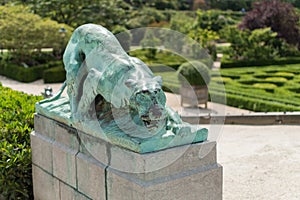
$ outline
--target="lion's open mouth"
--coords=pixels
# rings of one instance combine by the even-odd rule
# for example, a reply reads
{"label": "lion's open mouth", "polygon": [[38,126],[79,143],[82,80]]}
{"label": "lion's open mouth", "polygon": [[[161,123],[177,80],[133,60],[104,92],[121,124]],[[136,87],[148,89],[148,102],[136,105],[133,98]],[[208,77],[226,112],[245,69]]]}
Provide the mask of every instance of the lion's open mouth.
{"label": "lion's open mouth", "polygon": [[148,129],[152,129],[159,128],[160,126],[165,120],[164,118],[160,119],[151,119],[148,117],[144,116],[141,118],[143,122],[145,127]]}

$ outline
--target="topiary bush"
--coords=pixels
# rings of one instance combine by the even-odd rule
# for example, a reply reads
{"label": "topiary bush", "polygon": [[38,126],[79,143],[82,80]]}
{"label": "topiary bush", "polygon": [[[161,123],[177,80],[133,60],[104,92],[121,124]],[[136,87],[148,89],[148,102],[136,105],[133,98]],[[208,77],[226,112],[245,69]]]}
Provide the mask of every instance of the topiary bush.
{"label": "topiary bush", "polygon": [[29,95],[3,87],[0,85],[0,162],[0,199],[33,199],[31,163],[30,134],[33,128],[33,116],[35,110],[34,106],[36,102],[42,99],[42,97]]}
{"label": "topiary bush", "polygon": [[211,77],[210,76],[210,71],[208,67],[204,64],[202,62],[196,61],[190,61],[192,62],[187,62],[182,64],[177,71],[177,75],[181,83],[184,83],[186,79],[188,81],[190,85],[197,85],[201,86],[208,85],[210,81]]}
{"label": "topiary bush", "polygon": [[5,76],[21,82],[31,82],[39,79],[42,78],[43,70],[44,70],[46,66],[44,65],[37,66],[33,67],[26,68],[22,66],[16,64],[1,62],[0,65],[0,75],[4,75]]}
{"label": "topiary bush", "polygon": [[43,77],[44,83],[55,83],[64,82],[66,79],[66,72],[63,66],[57,66],[59,67],[55,67],[45,70],[43,73]]}

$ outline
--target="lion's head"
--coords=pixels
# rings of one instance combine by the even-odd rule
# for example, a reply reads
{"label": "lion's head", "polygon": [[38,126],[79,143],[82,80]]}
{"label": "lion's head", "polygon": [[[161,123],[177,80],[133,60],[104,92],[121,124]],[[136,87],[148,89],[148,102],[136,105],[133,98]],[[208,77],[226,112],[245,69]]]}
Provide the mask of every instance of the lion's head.
{"label": "lion's head", "polygon": [[126,84],[134,84],[135,90],[130,99],[129,106],[130,104],[131,113],[133,120],[140,125],[142,125],[147,128],[149,132],[154,133],[156,132],[165,126],[166,115],[166,111],[165,107],[166,103],[166,97],[164,93],[161,88],[162,81],[160,76],[156,76],[158,77],[147,78],[139,80],[128,80]]}

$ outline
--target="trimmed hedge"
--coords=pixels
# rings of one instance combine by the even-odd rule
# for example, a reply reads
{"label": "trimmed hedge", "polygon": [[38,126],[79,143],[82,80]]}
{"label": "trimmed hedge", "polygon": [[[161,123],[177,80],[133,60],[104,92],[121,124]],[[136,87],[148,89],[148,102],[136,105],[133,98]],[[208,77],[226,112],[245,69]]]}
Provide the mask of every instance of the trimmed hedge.
{"label": "trimmed hedge", "polygon": [[170,63],[160,64],[152,63],[154,64],[149,64],[148,66],[151,70],[153,72],[164,72],[177,70],[181,64],[182,63]]}
{"label": "trimmed hedge", "polygon": [[57,67],[56,67],[45,70],[43,74],[44,83],[53,83],[64,82],[66,79],[66,73],[65,69],[61,66]]}
{"label": "trimmed hedge", "polygon": [[271,112],[290,111],[300,111],[300,107],[296,107],[292,105],[289,105],[277,102],[266,101],[261,99],[246,97],[240,95],[236,95],[227,93],[224,96],[224,93],[219,93],[214,91],[210,91],[210,95],[214,95],[214,97],[216,97],[214,102],[217,103],[225,103],[223,102],[219,102],[216,100],[226,97],[226,104],[231,106],[238,107],[238,108],[250,110],[258,112],[268,112],[273,111]]}
{"label": "trimmed hedge", "polygon": [[25,68],[25,67],[14,64],[7,63],[3,61],[3,62],[0,63],[0,74],[18,81],[28,83],[28,82],[32,82],[39,79],[43,78],[43,74],[44,70],[57,66],[60,66],[62,62],[60,61],[49,62],[49,63],[31,67]]}
{"label": "trimmed hedge", "polygon": [[182,64],[177,71],[177,76],[179,80],[184,84],[186,79],[191,85],[198,85],[203,86],[209,84],[210,80],[210,72],[206,65],[201,62],[197,61],[190,61],[192,62],[187,62]]}
{"label": "trimmed hedge", "polygon": [[[295,65],[277,66],[254,67],[227,69],[222,69],[221,72],[222,77],[220,77],[219,73],[212,71],[212,79],[208,89],[211,95],[217,94],[213,98],[214,102],[218,102],[218,96],[221,99],[219,103],[224,103],[223,100],[225,97],[222,84],[226,85],[225,86],[227,101],[227,105],[255,111],[264,112],[287,111],[296,111],[300,110],[300,100],[299,102],[300,94],[300,65],[296,64]],[[164,91],[179,93],[180,83],[176,76],[176,72],[156,72],[155,75],[160,75],[163,79],[163,87]]]}
{"label": "trimmed hedge", "polygon": [[290,57],[277,59],[271,60],[255,60],[243,61],[239,61],[227,60],[227,59],[223,57],[221,63],[221,67],[222,69],[227,68],[236,68],[254,66],[259,66],[276,65],[295,64],[296,64],[300,63],[300,57]]}
{"label": "trimmed hedge", "polygon": [[25,94],[21,92],[14,91],[8,88],[2,87],[0,83],[0,160],[0,199],[33,199],[31,165],[30,132],[32,131],[34,123],[33,118],[35,110],[34,106],[36,102],[41,100],[42,96],[34,96]]}
{"label": "trimmed hedge", "polygon": [[42,75],[45,68],[45,66],[39,66],[27,68],[13,64],[2,64],[4,63],[0,64],[0,75],[4,75],[5,76],[21,82],[31,82],[42,78]]}

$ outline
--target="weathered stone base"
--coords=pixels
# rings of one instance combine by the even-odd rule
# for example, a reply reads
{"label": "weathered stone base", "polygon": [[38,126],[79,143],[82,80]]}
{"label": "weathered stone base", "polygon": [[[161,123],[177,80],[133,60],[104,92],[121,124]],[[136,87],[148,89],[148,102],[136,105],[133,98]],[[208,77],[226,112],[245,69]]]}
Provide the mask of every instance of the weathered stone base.
{"label": "weathered stone base", "polygon": [[207,142],[181,146],[151,153],[141,154],[133,152],[111,144],[100,139],[75,130],[63,124],[40,115],[35,115],[35,132],[31,132],[31,138],[33,170],[34,198],[40,200],[92,199],[103,200],[167,200],[172,199],[205,200],[209,199],[218,200],[222,200],[222,167],[216,163],[216,142]]}

